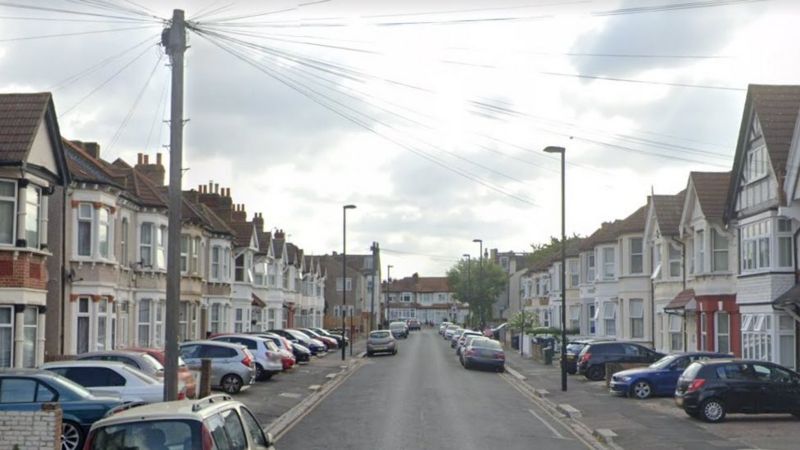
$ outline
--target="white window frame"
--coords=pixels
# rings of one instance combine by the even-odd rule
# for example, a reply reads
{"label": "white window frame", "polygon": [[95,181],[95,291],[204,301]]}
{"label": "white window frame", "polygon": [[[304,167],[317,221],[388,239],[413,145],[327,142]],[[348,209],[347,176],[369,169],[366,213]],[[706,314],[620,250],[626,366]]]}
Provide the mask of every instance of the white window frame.
{"label": "white window frame", "polygon": [[[711,256],[710,260],[711,266],[711,271],[717,273],[722,272],[724,273],[730,270],[729,250],[728,248],[729,244],[727,236],[720,232],[715,228],[711,228]],[[720,267],[717,263],[717,256],[724,254],[725,267]]]}
{"label": "white window frame", "polygon": [[168,231],[166,225],[161,225],[155,230],[157,231],[156,246],[156,259],[157,268],[162,270],[166,269],[166,257],[167,239]]}
{"label": "white window frame", "polygon": [[153,302],[155,309],[153,316],[153,345],[160,348],[164,343],[164,329],[165,301],[161,300]]}
{"label": "white window frame", "polygon": [[[714,350],[718,352],[725,353],[731,353],[731,315],[726,311],[716,311],[714,315],[715,337],[714,335],[715,342]],[[720,332],[721,327],[719,325],[721,322],[720,317],[723,313],[726,317],[727,325],[727,333]],[[727,339],[727,349],[720,349],[720,344],[719,344],[721,335]]]}
{"label": "white window frame", "polygon": [[[39,249],[42,241],[41,231],[42,209],[42,193],[41,188],[30,183],[25,189],[27,190],[25,210],[26,216],[24,227],[25,227],[25,232],[26,246],[29,248]],[[31,206],[34,208],[36,216],[35,221],[31,221],[30,216],[31,212],[28,208]],[[30,234],[35,232],[36,238],[36,242],[30,242]],[[34,224],[35,230],[29,229],[29,224]],[[35,202],[30,201],[35,197]]]}
{"label": "white window frame", "polygon": [[180,239],[180,271],[182,275],[187,275],[189,272],[189,260],[190,248],[192,240],[191,236],[187,234],[181,234]]}
{"label": "white window frame", "polygon": [[[673,279],[682,277],[683,268],[682,253],[682,249],[675,245],[669,242],[668,246],[669,250],[667,255],[669,263],[669,277]],[[677,274],[676,276],[674,269],[677,265]]]}
{"label": "white window frame", "polygon": [[705,230],[701,229],[695,231],[695,237],[694,241],[695,247],[695,251],[694,274],[702,274],[706,272],[705,267],[706,267],[705,260],[705,246],[706,242],[705,235]]}
{"label": "white window frame", "polygon": [[[154,268],[154,256],[155,224],[152,222],[143,222],[139,228],[139,258],[138,260],[143,268]],[[149,239],[145,242],[145,229],[149,229]]]}
{"label": "white window frame", "polygon": [[617,306],[616,302],[609,301],[604,303],[603,304],[603,316],[604,334],[607,336],[616,336],[616,326]]}
{"label": "white window frame", "polygon": [[0,196],[0,202],[7,203],[11,203],[12,207],[12,215],[10,218],[11,229],[9,235],[10,240],[7,242],[0,242],[0,245],[14,246],[16,238],[17,222],[16,218],[17,216],[17,202],[18,192],[17,188],[18,184],[17,180],[0,179],[0,184],[8,184],[11,188],[13,195],[11,196]]}
{"label": "white window frame", "polygon": [[123,217],[121,221],[120,246],[120,255],[119,262],[123,267],[127,267],[129,264],[129,248],[128,244],[129,240],[128,233],[129,235],[129,222],[127,217]]}
{"label": "white window frame", "polygon": [[[644,253],[644,239],[640,237],[628,238],[629,254],[629,274],[645,274]],[[634,261],[638,261],[640,266],[637,271],[634,271]],[[634,252],[634,242],[638,242],[639,250],[638,252]]]}
{"label": "white window frame", "polygon": [[209,317],[209,331],[213,334],[223,332],[220,326],[222,315],[222,305],[219,303],[213,303],[210,308]]}
{"label": "white window frame", "polygon": [[202,239],[199,237],[194,237],[192,240],[191,250],[190,273],[195,276],[201,274],[201,260],[199,256],[200,252],[200,248],[202,244]]}
{"label": "white window frame", "polygon": [[[700,331],[700,346],[699,351],[706,351],[707,349],[708,336],[707,323],[707,319],[708,313],[702,311],[699,316],[700,324],[699,323]],[[715,338],[715,348],[718,348],[716,342]],[[716,323],[716,316],[715,318],[715,325]],[[716,330],[716,324],[715,327]]]}
{"label": "white window frame", "polygon": [[[88,258],[92,258],[94,254],[95,242],[95,236],[94,223],[96,212],[92,204],[90,203],[82,202],[77,205],[76,236],[76,245],[75,254],[79,257]],[[89,244],[88,253],[89,254],[81,253],[81,237],[80,229],[82,223],[87,224],[89,229],[88,246]],[[83,214],[84,209],[89,212],[88,215]]]}
{"label": "white window frame", "polygon": [[669,351],[682,351],[684,343],[683,328],[683,322],[684,318],[682,316],[675,314],[668,314],[668,332],[670,340],[669,347]]}
{"label": "white window frame", "polygon": [[222,247],[218,245],[213,245],[211,251],[211,265],[210,279],[216,281],[221,281],[220,264],[220,259],[222,255]]}
{"label": "white window frame", "polygon": [[8,358],[8,365],[3,365],[0,360],[0,368],[10,368],[14,366],[14,362],[15,332],[14,328],[15,322],[15,314],[13,306],[0,306],[0,310],[8,310],[9,321],[6,323],[0,323],[0,330],[6,329],[10,330],[7,349],[0,348],[0,354],[7,350]]}
{"label": "white window frame", "polygon": [[[630,328],[631,338],[636,339],[643,339],[645,335],[644,322],[644,299],[629,299]],[[633,331],[637,329],[637,323],[641,331],[641,335],[636,335]],[[633,307],[638,304],[638,311]]]}
{"label": "white window frame", "polygon": [[[25,344],[31,344],[28,349],[24,344],[23,356],[23,368],[35,368],[37,365],[37,350],[39,345],[38,340],[39,314],[37,306],[27,306],[24,308],[23,329],[23,335]],[[28,323],[28,312],[32,312],[33,323]],[[32,331],[32,333],[27,332]]]}
{"label": "white window frame", "polygon": [[[775,231],[775,265],[780,268],[793,268],[794,248],[791,220],[781,217],[777,217],[774,229]],[[781,264],[781,256],[788,256],[788,260],[787,264]]]}
{"label": "white window frame", "polygon": [[230,247],[223,247],[222,260],[222,266],[221,279],[226,282],[230,281],[230,274],[231,251]]}
{"label": "white window frame", "polygon": [[588,329],[590,335],[595,335],[597,330],[596,326],[596,322],[598,318],[600,308],[598,308],[597,304],[592,304],[588,305],[588,312],[587,312],[589,319],[589,331]]}
{"label": "white window frame", "polygon": [[[612,280],[616,279],[616,252],[614,247],[603,247],[599,250],[602,256],[603,267],[602,268],[602,280]],[[609,254],[611,257],[610,261],[606,259]]]}

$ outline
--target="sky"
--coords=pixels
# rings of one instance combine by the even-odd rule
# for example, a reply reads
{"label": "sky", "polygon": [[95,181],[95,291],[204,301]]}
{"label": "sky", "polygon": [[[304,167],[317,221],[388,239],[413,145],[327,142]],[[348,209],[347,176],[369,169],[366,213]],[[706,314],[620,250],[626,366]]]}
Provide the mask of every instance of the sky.
{"label": "sky", "polygon": [[371,242],[379,242],[383,269],[392,264],[392,276],[442,276],[464,254],[478,255],[480,238],[485,248],[520,252],[560,234],[560,157],[543,153],[545,146],[566,147],[566,234],[589,235],[605,221],[624,218],[646,202],[647,194],[674,194],[686,187],[689,171],[730,171],[748,84],[800,84],[800,2],[792,0],[331,0],[327,1],[163,0],[41,0],[0,3],[0,93],[52,91],[63,137],[100,143],[103,159],[136,162],[136,154],[163,152],[168,162],[169,60],[157,42],[173,9],[184,9],[191,25],[185,68],[184,190],[212,181],[230,189],[235,203],[245,204],[248,218],[260,211],[268,229],[281,229],[309,255],[342,251],[342,205],[357,205],[347,212],[347,253],[368,253]]}

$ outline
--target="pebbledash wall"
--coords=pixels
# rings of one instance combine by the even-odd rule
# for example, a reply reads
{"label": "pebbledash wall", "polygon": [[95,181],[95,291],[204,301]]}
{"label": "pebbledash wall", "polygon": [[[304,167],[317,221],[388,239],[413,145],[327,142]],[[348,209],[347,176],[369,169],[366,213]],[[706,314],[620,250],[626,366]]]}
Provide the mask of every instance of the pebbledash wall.
{"label": "pebbledash wall", "polygon": [[62,412],[58,404],[44,403],[40,411],[0,411],[0,450],[31,449],[45,450],[43,449],[60,450],[61,446],[60,440],[62,423]]}

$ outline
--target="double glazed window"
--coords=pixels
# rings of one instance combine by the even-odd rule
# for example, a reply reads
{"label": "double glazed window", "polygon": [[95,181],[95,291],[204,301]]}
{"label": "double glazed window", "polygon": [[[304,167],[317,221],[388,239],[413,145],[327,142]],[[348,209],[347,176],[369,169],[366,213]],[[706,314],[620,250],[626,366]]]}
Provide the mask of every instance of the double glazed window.
{"label": "double glazed window", "polygon": [[607,302],[603,304],[603,315],[605,331],[605,335],[610,336],[616,336],[616,304],[612,302]]}
{"label": "double glazed window", "polygon": [[682,319],[679,315],[673,314],[668,314],[668,326],[670,341],[670,351],[679,351],[683,350],[683,340]]}
{"label": "double glazed window", "polygon": [[668,244],[669,254],[668,253],[669,263],[669,276],[672,278],[680,278],[682,275],[682,254],[681,249],[674,245]]}
{"label": "double glazed window", "polygon": [[[113,224],[110,210],[106,207],[96,207],[91,203],[79,203],[77,209],[77,255],[83,257],[98,257],[104,259],[109,259],[113,256],[112,224]],[[123,234],[123,241],[126,237]]]}
{"label": "double glazed window", "polygon": [[[0,245],[13,245],[15,240],[16,224],[16,189],[17,183],[13,181],[0,180]],[[2,367],[2,361],[0,358],[0,367]]]}
{"label": "double glazed window", "polygon": [[615,249],[611,247],[607,247],[600,250],[602,254],[603,272],[603,280],[612,280],[616,277],[615,254]]}
{"label": "double glazed window", "polygon": [[728,259],[728,241],[727,237],[720,233],[715,229],[711,229],[712,245],[712,249],[711,268],[712,272],[725,272],[729,270]]}
{"label": "double glazed window", "polygon": [[220,261],[222,250],[221,246],[213,246],[211,252],[211,280],[220,280],[221,278],[220,273],[221,261]]}
{"label": "double glazed window", "polygon": [[644,303],[642,299],[629,299],[631,335],[631,338],[644,338]]}
{"label": "double glazed window", "polygon": [[629,240],[630,250],[630,274],[640,274],[644,272],[643,257],[643,238],[632,238]]}
{"label": "double glazed window", "polygon": [[741,226],[740,230],[741,236],[741,266],[742,272],[749,272],[774,268],[793,268],[793,251],[791,227],[791,220],[779,218],[777,219],[769,219]]}
{"label": "double glazed window", "polygon": [[87,203],[82,203],[78,205],[78,235],[77,252],[79,256],[92,257],[92,230],[93,226],[94,210],[92,205]]}
{"label": "double glazed window", "polygon": [[41,198],[41,192],[39,188],[32,185],[28,185],[26,194],[25,217],[25,232],[27,246],[30,248],[39,248],[40,244],[40,232]]}
{"label": "double glazed window", "polygon": [[11,367],[13,364],[12,352],[13,352],[14,339],[13,327],[14,321],[13,307],[9,306],[2,306],[0,309],[0,368],[4,368]]}
{"label": "double glazed window", "polygon": [[151,268],[153,267],[153,235],[154,223],[144,223],[141,225],[140,240],[140,260],[142,267]]}

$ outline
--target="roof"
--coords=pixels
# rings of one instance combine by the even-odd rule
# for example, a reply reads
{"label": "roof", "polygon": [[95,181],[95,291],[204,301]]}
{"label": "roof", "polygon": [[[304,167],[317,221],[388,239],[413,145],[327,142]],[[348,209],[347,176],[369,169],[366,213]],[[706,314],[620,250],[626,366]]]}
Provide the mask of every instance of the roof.
{"label": "roof", "polygon": [[387,291],[394,292],[451,292],[447,277],[420,277],[415,275],[414,276],[396,280],[392,280],[392,282],[387,284]]}
{"label": "roof", "polygon": [[588,237],[582,240],[579,247],[581,251],[591,250],[598,244],[606,243],[616,241],[618,233],[617,231],[622,221],[620,220],[616,220],[613,222],[604,222],[599,229],[598,229]]}
{"label": "roof", "polygon": [[653,205],[658,223],[659,229],[662,235],[678,235],[685,194],[685,189],[677,194],[673,195],[656,195],[652,196]]}
{"label": "roof", "polygon": [[283,250],[285,239],[283,238],[278,238],[276,237],[272,239],[273,251],[273,256],[277,259],[283,258]]}
{"label": "roof", "polygon": [[237,247],[249,247],[254,229],[252,222],[243,221],[232,221],[230,224],[231,229],[234,231],[234,245]]}
{"label": "roof", "polygon": [[725,172],[691,172],[690,176],[701,209],[707,219],[722,219],[725,209],[731,176],[731,171]]}
{"label": "roof", "polygon": [[259,297],[254,293],[251,293],[251,296],[252,300],[251,305],[257,307],[264,308],[267,306],[265,302]]}
{"label": "roof", "polygon": [[114,174],[107,170],[106,166],[99,164],[97,160],[87,153],[83,149],[66,139],[62,138],[62,144],[68,169],[73,180],[103,184],[115,185],[120,187]]}
{"label": "roof", "polygon": [[30,94],[6,94],[0,95],[0,161],[11,162],[19,162],[26,161],[35,137],[47,109],[51,101],[51,93],[32,93]]}
{"label": "roof", "polygon": [[772,303],[774,307],[782,309],[794,305],[800,305],[800,283],[795,285],[787,291],[775,299]]}
{"label": "roof", "polygon": [[647,210],[649,204],[650,198],[648,195],[648,204],[642,206],[633,213],[621,221],[616,231],[616,235],[615,237],[622,234],[631,233],[643,232],[646,224]]}
{"label": "roof", "polygon": [[695,298],[695,291],[692,289],[686,289],[677,294],[676,297],[671,300],[669,304],[664,307],[664,310],[672,310],[691,309],[691,303]]}

